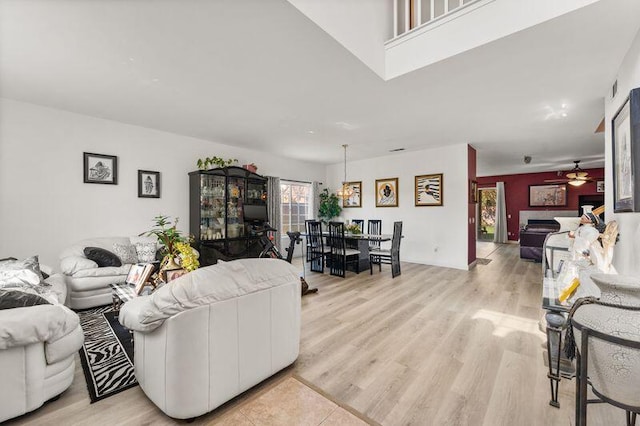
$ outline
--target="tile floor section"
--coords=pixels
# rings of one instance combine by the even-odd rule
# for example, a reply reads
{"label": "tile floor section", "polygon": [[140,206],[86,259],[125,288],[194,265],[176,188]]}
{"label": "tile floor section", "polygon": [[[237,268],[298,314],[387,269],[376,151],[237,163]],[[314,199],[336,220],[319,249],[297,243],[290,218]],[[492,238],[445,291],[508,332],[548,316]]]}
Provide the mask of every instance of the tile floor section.
{"label": "tile floor section", "polygon": [[346,426],[359,426],[369,424],[293,377],[290,376],[268,391],[249,400],[236,409],[224,415],[214,423],[218,425],[259,426],[284,425],[333,426],[337,425]]}

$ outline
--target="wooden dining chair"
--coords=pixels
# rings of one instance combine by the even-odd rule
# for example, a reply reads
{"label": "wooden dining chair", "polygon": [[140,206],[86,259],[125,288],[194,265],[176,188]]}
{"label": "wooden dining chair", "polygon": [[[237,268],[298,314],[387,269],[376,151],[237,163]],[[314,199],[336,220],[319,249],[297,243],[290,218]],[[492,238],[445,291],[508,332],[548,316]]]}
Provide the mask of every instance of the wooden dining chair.
{"label": "wooden dining chair", "polygon": [[373,265],[378,264],[380,272],[382,263],[391,265],[392,275],[393,278],[401,274],[400,259],[400,246],[402,235],[402,230],[403,222],[399,221],[394,223],[394,229],[391,248],[390,250],[382,249],[370,249],[369,255],[370,257],[370,274],[373,274]]}
{"label": "wooden dining chair", "polygon": [[[368,235],[382,235],[382,229],[381,220],[368,220]],[[369,245],[370,249],[380,249],[381,245],[380,246],[380,241],[370,241]]]}
{"label": "wooden dining chair", "polygon": [[322,231],[322,225],[320,221],[307,220],[305,225],[307,226],[307,237],[309,258],[311,271],[324,273],[325,257],[330,253],[330,249],[324,245],[324,239]]}
{"label": "wooden dining chair", "polygon": [[346,268],[349,263],[355,263],[356,273],[359,273],[359,259],[360,251],[347,248],[344,233],[344,222],[329,222],[329,232],[328,243],[330,246],[330,251],[329,266],[331,275],[339,276],[344,278],[346,275]]}

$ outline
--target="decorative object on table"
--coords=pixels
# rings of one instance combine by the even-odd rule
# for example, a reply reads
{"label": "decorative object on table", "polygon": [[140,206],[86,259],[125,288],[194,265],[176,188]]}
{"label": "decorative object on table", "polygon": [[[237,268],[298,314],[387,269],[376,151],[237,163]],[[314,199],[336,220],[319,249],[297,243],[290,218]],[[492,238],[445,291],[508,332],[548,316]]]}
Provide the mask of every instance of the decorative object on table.
{"label": "decorative object on table", "polygon": [[319,195],[320,201],[318,212],[318,217],[323,223],[328,224],[333,218],[338,217],[342,209],[339,204],[339,199],[336,194],[330,193],[326,187]]}
{"label": "decorative object on table", "polygon": [[558,207],[567,205],[567,184],[545,184],[541,185],[529,185],[529,207],[544,207],[553,206]]}
{"label": "decorative object on table", "polygon": [[198,253],[191,246],[191,245],[185,242],[176,242],[175,245],[178,251],[180,260],[180,266],[188,272],[192,271],[196,269],[200,266],[198,259]]}
{"label": "decorative object on table", "polygon": [[386,178],[384,179],[377,179],[375,182],[375,191],[376,207],[398,207],[399,201],[399,187],[398,178]]}
{"label": "decorative object on table", "polygon": [[132,333],[118,322],[118,313],[110,305],[79,311],[80,325],[84,334],[84,343],[80,350],[80,359],[91,403],[93,403],[116,394],[137,385],[133,363],[134,355]]}
{"label": "decorative object on table", "polygon": [[443,174],[431,174],[429,175],[425,175],[415,176],[415,206],[443,206]]}
{"label": "decorative object on table", "polygon": [[160,172],[143,170],[138,170],[138,198],[160,198]]}
{"label": "decorative object on table", "polygon": [[357,235],[360,234],[362,234],[362,230],[360,225],[357,223],[352,223],[346,226],[345,225],[345,230],[349,233]]}
{"label": "decorative object on table", "polygon": [[362,181],[356,182],[346,182],[344,186],[346,185],[347,191],[350,195],[342,199],[343,200],[342,204],[343,208],[351,208],[362,207]]}
{"label": "decorative object on table", "polygon": [[473,180],[471,182],[470,180],[469,195],[469,203],[474,204],[478,202],[478,185],[477,181]]}
{"label": "decorative object on table", "polygon": [[207,157],[203,160],[204,159],[197,159],[197,167],[201,170],[208,170],[211,166],[215,166],[221,168],[229,166],[237,163],[239,161],[236,159],[224,159],[220,157],[215,156],[211,157]]}
{"label": "decorative object on table", "polygon": [[117,156],[116,156],[83,152],[84,164],[84,183],[112,184],[117,185]]}
{"label": "decorative object on table", "polygon": [[126,283],[134,286],[136,296],[139,295],[150,277],[154,269],[154,265],[150,263],[149,264],[139,263],[131,266],[131,268],[125,280]]}
{"label": "decorative object on table", "polygon": [[640,212],[640,175],[637,171],[640,166],[640,88],[636,88],[630,92],[629,96],[615,115],[612,121],[612,146],[614,209],[614,213],[627,212]]}
{"label": "decorative object on table", "polygon": [[152,230],[145,232],[140,235],[155,235],[161,245],[163,257],[159,270],[161,272],[165,270],[180,269],[183,267],[175,261],[179,259],[180,252],[178,243],[184,243],[188,245],[192,240],[191,236],[184,237],[177,229],[178,217],[172,223],[169,216],[159,215],[154,218],[155,226]]}
{"label": "decorative object on table", "polygon": [[183,275],[185,275],[188,271],[182,268],[177,268],[175,269],[165,269],[163,272],[163,278],[166,283],[168,283],[178,278]]}
{"label": "decorative object on table", "polygon": [[253,173],[257,173],[258,168],[257,167],[254,163],[250,163],[242,166],[245,169]]}
{"label": "decorative object on table", "polygon": [[605,181],[597,181],[596,184],[596,192],[600,193],[604,193],[605,191]]}

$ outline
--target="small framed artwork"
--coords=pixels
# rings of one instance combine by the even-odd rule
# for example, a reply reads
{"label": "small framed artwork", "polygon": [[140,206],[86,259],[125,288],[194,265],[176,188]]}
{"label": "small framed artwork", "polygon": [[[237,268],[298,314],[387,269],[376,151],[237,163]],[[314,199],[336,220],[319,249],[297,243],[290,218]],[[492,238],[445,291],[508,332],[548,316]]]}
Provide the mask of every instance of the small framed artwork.
{"label": "small framed artwork", "polygon": [[164,281],[168,283],[169,282],[178,278],[183,275],[187,273],[186,269],[179,268],[177,269],[164,270]]}
{"label": "small framed artwork", "polygon": [[425,175],[415,176],[415,206],[443,206],[443,174],[431,174],[429,175]]}
{"label": "small framed artwork", "polygon": [[375,182],[376,198],[376,207],[398,207],[399,203],[398,197],[399,189],[398,178],[388,178],[384,179],[377,179]]}
{"label": "small framed artwork", "polygon": [[561,207],[567,205],[567,184],[545,184],[541,185],[529,185],[529,207]]}
{"label": "small framed artwork", "polygon": [[153,272],[156,266],[152,263],[140,263],[132,265],[132,266],[125,280],[126,283],[134,286],[135,295],[139,295]]}
{"label": "small framed artwork", "polygon": [[474,204],[478,202],[478,186],[477,181],[472,180],[471,182],[470,180],[469,197],[469,203]]}
{"label": "small framed artwork", "polygon": [[138,170],[138,198],[160,198],[160,172],[142,170]]}
{"label": "small framed artwork", "polygon": [[361,181],[357,182],[348,182],[345,184],[351,191],[351,195],[347,199],[343,199],[343,208],[362,207],[362,182]]}
{"label": "small framed artwork", "polygon": [[605,182],[603,181],[597,181],[596,184],[596,191],[599,193],[604,193],[605,191]]}
{"label": "small framed artwork", "polygon": [[630,92],[629,96],[612,120],[612,146],[614,209],[615,213],[640,211],[640,170],[637,169],[640,165],[640,88],[636,88]]}
{"label": "small framed artwork", "polygon": [[117,184],[117,156],[98,154],[83,152],[84,162],[84,183],[111,184]]}

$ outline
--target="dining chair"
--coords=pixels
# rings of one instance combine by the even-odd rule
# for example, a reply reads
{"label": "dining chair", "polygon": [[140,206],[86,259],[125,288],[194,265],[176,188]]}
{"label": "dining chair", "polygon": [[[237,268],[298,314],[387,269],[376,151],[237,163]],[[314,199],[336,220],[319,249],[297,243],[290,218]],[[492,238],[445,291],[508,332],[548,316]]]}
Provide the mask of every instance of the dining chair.
{"label": "dining chair", "polygon": [[324,246],[322,229],[322,225],[320,221],[307,220],[305,224],[307,228],[308,253],[311,253],[308,257],[311,264],[310,271],[324,273],[325,258],[330,252],[329,248]]}
{"label": "dining chair", "polygon": [[[382,229],[381,220],[368,220],[368,235],[382,235]],[[380,249],[381,245],[380,246],[380,241],[370,241],[369,245],[370,249]]]}
{"label": "dining chair", "polygon": [[310,232],[309,227],[309,222],[314,222],[314,220],[312,219],[308,219],[306,220],[305,221],[305,228],[307,237],[306,238],[306,261],[308,264],[311,260],[311,246],[309,240],[309,236]]}
{"label": "dining chair", "polygon": [[364,223],[365,221],[361,219],[352,219],[351,222],[358,225],[360,229],[360,232],[363,233],[364,231]]}
{"label": "dining chair", "polygon": [[392,275],[393,278],[401,274],[400,259],[400,246],[402,235],[402,231],[403,221],[398,221],[394,223],[394,229],[391,248],[390,250],[384,249],[370,249],[369,255],[370,257],[370,274],[373,274],[373,264],[378,264],[380,272],[382,263],[391,265]]}
{"label": "dining chair", "polygon": [[344,278],[346,275],[346,268],[349,263],[355,263],[356,273],[359,273],[359,259],[360,251],[353,249],[347,248],[344,233],[344,222],[329,222],[329,232],[328,243],[330,246],[330,274]]}

